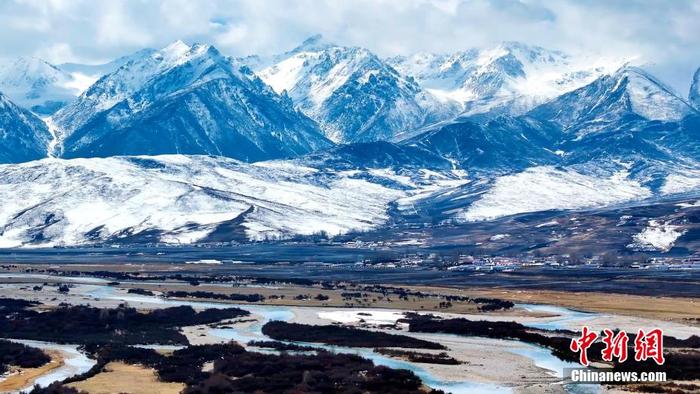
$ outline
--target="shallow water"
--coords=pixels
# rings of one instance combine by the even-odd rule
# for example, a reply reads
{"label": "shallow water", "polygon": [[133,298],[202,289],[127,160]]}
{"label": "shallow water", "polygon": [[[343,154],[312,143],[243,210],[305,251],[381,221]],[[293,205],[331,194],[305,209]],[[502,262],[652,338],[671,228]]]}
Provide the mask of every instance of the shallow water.
{"label": "shallow water", "polygon": [[[465,381],[459,381],[453,382],[440,379],[424,369],[410,362],[395,359],[376,353],[371,349],[334,346],[315,343],[282,341],[326,350],[337,353],[344,353],[355,354],[371,360],[376,364],[396,369],[406,369],[413,372],[427,385],[433,388],[455,393],[510,393],[511,389],[495,385]],[[238,328],[222,329],[210,329],[209,333],[220,338],[233,340],[243,343],[253,340],[272,340],[261,332],[261,328],[267,322],[276,320],[289,321],[294,318],[294,314],[288,307],[246,306],[245,309],[260,317],[257,323],[251,325],[242,330]]]}
{"label": "shallow water", "polygon": [[89,358],[84,354],[78,350],[78,345],[64,345],[47,342],[28,340],[22,340],[8,339],[14,342],[21,343],[33,347],[48,351],[60,351],[64,356],[64,365],[36,379],[34,383],[28,386],[23,388],[17,392],[30,389],[35,385],[45,387],[56,381],[61,381],[65,379],[89,371],[97,362]]}
{"label": "shallow water", "polygon": [[596,313],[584,312],[558,306],[538,304],[517,304],[517,306],[531,312],[538,312],[558,315],[557,317],[541,319],[543,321],[523,323],[525,325],[530,327],[549,330],[564,329],[571,329],[571,326],[582,325],[583,323],[600,315]]}
{"label": "shallow water", "polygon": [[[165,299],[158,297],[119,293],[112,287],[95,283],[83,286],[87,291],[85,295],[98,299],[118,300],[134,304],[145,304],[160,307],[166,307],[187,305],[197,309],[210,308],[229,308],[236,307],[246,310],[259,317],[258,321],[252,324],[230,328],[210,328],[209,334],[224,339],[234,340],[244,344],[252,340],[271,340],[260,332],[263,325],[269,321],[275,320],[290,321],[295,315],[290,307],[176,300]],[[355,354],[371,360],[376,364],[399,369],[406,369],[412,371],[427,385],[433,388],[455,393],[508,393],[513,391],[509,388],[502,386],[469,381],[447,381],[436,376],[418,365],[406,361],[398,360],[376,353],[371,349],[341,347],[312,343],[298,343],[303,345],[326,349],[330,351]],[[518,306],[534,312],[543,312],[559,315],[545,321],[526,324],[531,327],[545,329],[561,329],[574,322],[584,321],[596,315],[548,305],[520,304]],[[552,376],[561,377],[564,368],[576,366],[558,359],[547,349],[518,342],[521,346],[510,351],[532,360],[536,365],[550,371]],[[573,393],[586,393],[600,391],[598,386],[565,385],[566,390]],[[42,377],[41,381],[47,384],[83,372],[76,372],[70,375],[55,377],[53,373]]]}
{"label": "shallow water", "polygon": [[25,273],[17,274],[13,274],[1,273],[0,278],[25,278],[29,279],[50,280],[54,280],[59,279],[64,282],[71,283],[83,283],[106,284],[110,282],[104,279],[92,277],[84,277],[56,276],[45,274],[29,274]]}
{"label": "shallow water", "polygon": [[[236,341],[244,344],[253,340],[272,340],[261,332],[262,326],[269,321],[277,320],[288,321],[292,320],[295,316],[291,308],[282,306],[272,306],[190,301],[170,300],[147,296],[116,294],[115,289],[107,286],[96,286],[96,288],[88,292],[89,295],[98,298],[120,300],[131,302],[153,304],[161,306],[176,306],[187,305],[198,308],[227,308],[236,307],[246,310],[259,317],[258,321],[245,327],[225,328],[212,328],[208,330],[209,334],[219,338]],[[411,370],[428,386],[457,394],[462,393],[509,393],[513,391],[506,387],[467,381],[447,381],[439,378],[422,368],[409,362],[394,359],[376,353],[370,349],[364,349],[332,346],[315,343],[297,343],[303,345],[325,349],[330,351],[356,354],[371,360],[377,365],[381,365],[393,368]]]}

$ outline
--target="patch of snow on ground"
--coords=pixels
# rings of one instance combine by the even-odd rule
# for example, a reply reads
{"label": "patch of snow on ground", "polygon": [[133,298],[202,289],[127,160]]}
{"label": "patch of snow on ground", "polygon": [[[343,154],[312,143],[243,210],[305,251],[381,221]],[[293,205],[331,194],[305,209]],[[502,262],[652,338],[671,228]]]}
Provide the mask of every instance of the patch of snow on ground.
{"label": "patch of snow on ground", "polygon": [[555,226],[559,224],[556,220],[552,220],[547,222],[545,222],[537,225],[534,227],[539,228],[553,226]]}
{"label": "patch of snow on ground", "polygon": [[202,260],[192,261],[188,261],[184,263],[186,264],[201,265],[219,265],[223,264],[222,261],[213,259],[200,259]]}
{"label": "patch of snow on ground", "polygon": [[392,325],[396,323],[397,320],[405,317],[404,312],[360,309],[362,310],[344,310],[325,312],[319,312],[317,316],[321,319],[328,320],[345,324],[355,324],[363,321],[369,324],[378,325],[388,324]]}
{"label": "patch of snow on ground", "polygon": [[633,237],[634,242],[627,246],[634,249],[649,249],[667,252],[672,248],[676,240],[686,232],[678,226],[667,223],[661,223],[655,220],[650,220],[647,227],[641,232]]}

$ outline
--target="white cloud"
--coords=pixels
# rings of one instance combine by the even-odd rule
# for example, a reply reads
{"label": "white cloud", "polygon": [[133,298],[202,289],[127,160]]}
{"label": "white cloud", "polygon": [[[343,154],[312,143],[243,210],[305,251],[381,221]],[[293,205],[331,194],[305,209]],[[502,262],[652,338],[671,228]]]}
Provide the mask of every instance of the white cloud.
{"label": "white cloud", "polygon": [[215,40],[218,45],[224,47],[239,45],[243,42],[248,38],[249,32],[247,26],[243,25],[232,25],[227,28],[224,32],[214,37]]}
{"label": "white cloud", "polygon": [[211,0],[164,0],[160,1],[128,0],[97,2],[90,0],[0,0],[0,57],[4,57],[46,52],[60,44],[67,44],[72,51],[65,51],[66,61],[97,61],[110,59],[147,46],[162,46],[176,39],[213,43],[227,54],[275,53],[289,49],[309,35],[321,33],[336,42],[367,47],[382,55],[421,51],[443,52],[493,44],[498,41],[513,40],[569,51],[595,51],[606,55],[641,56],[660,77],[679,89],[686,89],[693,70],[700,65],[700,2],[693,0],[629,0],[622,2],[599,0]]}
{"label": "white cloud", "polygon": [[48,46],[38,48],[36,52],[32,55],[41,58],[51,63],[58,63],[62,62],[66,59],[70,59],[75,57],[75,56],[70,45],[66,43],[55,43]]}
{"label": "white cloud", "polygon": [[[134,14],[139,11],[133,7],[129,7],[134,2],[122,1],[110,1],[101,3],[102,8],[97,16],[96,33],[96,43],[102,46],[122,45],[145,46],[151,44],[152,35],[150,31],[150,27],[139,22]],[[158,25],[158,18],[151,21],[154,25]]]}

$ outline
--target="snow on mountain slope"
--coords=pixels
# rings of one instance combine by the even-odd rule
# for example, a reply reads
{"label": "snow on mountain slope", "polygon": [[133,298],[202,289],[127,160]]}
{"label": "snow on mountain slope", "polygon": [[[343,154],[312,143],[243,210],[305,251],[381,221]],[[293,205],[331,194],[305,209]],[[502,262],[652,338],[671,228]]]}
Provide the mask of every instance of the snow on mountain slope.
{"label": "snow on mountain slope", "polygon": [[[681,99],[673,90],[649,74],[640,69],[632,68],[626,68],[618,72],[624,74],[623,78],[627,78],[627,94],[632,111],[649,120],[670,121],[678,121],[691,114],[695,113],[685,100]],[[622,80],[618,79],[618,84],[624,83]]]}
{"label": "snow on mountain slope", "polygon": [[12,163],[32,160],[41,158],[46,156],[47,149],[51,136],[45,124],[38,118],[28,110],[21,108],[10,101],[7,97],[0,93],[0,163]]}
{"label": "snow on mountain slope", "polygon": [[67,72],[41,59],[30,57],[21,57],[14,60],[0,64],[0,89],[18,105],[31,110],[40,115],[49,115],[76,98],[94,80],[90,79],[86,80],[82,74]]}
{"label": "snow on mountain slope", "polygon": [[700,68],[698,68],[693,77],[693,80],[691,84],[689,95],[689,101],[696,109],[700,110]]}
{"label": "snow on mountain slope", "polygon": [[629,178],[627,173],[623,171],[604,177],[584,174],[568,169],[558,169],[554,167],[545,166],[531,168],[522,172],[497,178],[493,186],[463,212],[463,219],[470,221],[487,220],[518,213],[542,211],[556,209],[576,209],[600,207],[649,197],[653,194],[637,182]]}
{"label": "snow on mountain slope", "polygon": [[59,111],[52,119],[61,131],[61,157],[103,157],[117,155],[185,153],[221,155],[249,161],[296,156],[315,150],[331,146],[314,122],[297,112],[288,98],[278,95],[244,67],[239,68],[212,46],[197,44],[191,47],[180,41],[150,55],[130,61],[113,73],[106,75],[85,92],[76,103]]}
{"label": "snow on mountain slope", "polygon": [[251,165],[224,158],[173,155],[153,157],[126,157],[99,159],[49,159],[16,165],[0,165],[0,197],[5,202],[0,207],[0,247],[28,245],[72,245],[104,241],[116,242],[141,237],[155,242],[190,243],[204,238],[222,225],[234,223],[245,237],[252,240],[324,232],[332,235],[349,231],[373,228],[387,220],[387,203],[404,195],[405,191],[390,188],[358,177],[353,172],[322,174],[316,169],[289,162],[267,162]]}
{"label": "snow on mountain slope", "polygon": [[[615,170],[601,168],[596,172],[575,167],[538,166],[508,175],[487,177],[470,177],[462,170],[439,168],[352,167],[350,159],[343,168],[334,169],[313,160],[269,161],[249,164],[222,157],[170,155],[79,159],[47,159],[26,163],[0,166],[0,196],[5,202],[0,208],[0,247],[70,245],[97,243],[140,243],[149,242],[182,243],[263,240],[324,232],[331,235],[379,228],[389,221],[392,210],[428,224],[432,220],[465,222],[484,221],[521,213],[555,210],[575,210],[605,207],[663,196],[642,185],[622,166]],[[396,158],[407,152],[396,146]],[[347,152],[346,157],[355,156],[358,152]]]}
{"label": "snow on mountain slope", "polygon": [[561,52],[515,42],[505,42],[492,48],[472,49],[451,54],[440,54],[420,53],[409,56],[401,56],[388,59],[389,63],[403,74],[415,77],[421,85],[437,96],[453,99],[462,103],[466,115],[493,112],[503,112],[513,115],[521,114],[541,103],[589,83],[601,75],[613,71],[622,65],[621,61],[612,59],[596,58],[592,56],[574,57]]}
{"label": "snow on mountain slope", "polygon": [[440,100],[425,91],[410,78],[406,78],[369,51],[359,47],[345,47],[327,43],[319,36],[313,36],[292,51],[276,57],[274,64],[258,72],[259,76],[278,93],[287,92],[299,109],[318,122],[328,137],[337,142],[366,142],[391,139],[396,133],[417,128],[423,125],[449,117],[457,111],[456,105],[448,100]]}
{"label": "snow on mountain slope", "polygon": [[700,169],[693,170],[692,169],[684,171],[677,171],[667,177],[660,191],[665,194],[674,194],[691,192],[695,190],[700,190]]}

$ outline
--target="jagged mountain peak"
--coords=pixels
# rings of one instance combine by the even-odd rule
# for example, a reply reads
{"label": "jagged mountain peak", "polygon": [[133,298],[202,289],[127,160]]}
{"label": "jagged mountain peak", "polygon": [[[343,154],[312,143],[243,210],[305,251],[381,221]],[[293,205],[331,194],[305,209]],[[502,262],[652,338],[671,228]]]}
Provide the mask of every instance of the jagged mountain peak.
{"label": "jagged mountain peak", "polygon": [[31,56],[30,57],[20,56],[11,63],[10,67],[14,69],[13,71],[22,71],[23,74],[32,73],[39,73],[43,75],[53,75],[63,73],[59,68],[40,58]]}
{"label": "jagged mountain peak", "polygon": [[536,45],[532,45],[517,41],[503,41],[495,47],[495,48],[514,55],[520,58],[524,61],[531,62],[535,62],[548,63],[565,61],[571,58],[571,56],[559,50],[549,49]]}
{"label": "jagged mountain peak", "polygon": [[423,90],[413,78],[404,76],[368,49],[328,44],[319,37],[314,36],[299,47],[278,57],[276,63],[260,71],[258,75],[278,93],[286,92],[300,110],[320,124],[327,137],[337,142],[364,142],[391,139],[396,133],[417,128],[429,121],[441,119],[456,112],[456,105],[445,104]]}
{"label": "jagged mountain peak", "polygon": [[673,89],[642,68],[638,66],[632,65],[631,63],[627,62],[611,74],[614,78],[620,79],[624,78],[628,78],[633,81],[649,81],[660,88],[664,90],[674,94]]}
{"label": "jagged mountain peak", "polygon": [[[187,63],[193,67],[188,76],[193,79],[205,72],[212,74],[224,70],[235,72],[230,65],[230,61],[226,58],[214,47],[206,44],[198,44],[188,45],[181,41],[176,41],[159,50],[151,51],[140,51],[117,69],[101,78],[81,95],[78,100],[62,109],[54,115],[53,120],[63,134],[68,134],[73,130],[82,127],[101,112],[109,109],[131,96],[155,76]],[[178,86],[182,85],[184,81],[178,83],[161,85],[158,95],[170,94]],[[211,68],[215,64],[220,67]]]}
{"label": "jagged mountain peak", "polygon": [[316,34],[309,37],[303,41],[300,45],[296,47],[288,53],[291,54],[310,51],[315,52],[323,50],[332,47],[339,46],[334,43],[329,41],[321,34]]}
{"label": "jagged mountain peak", "polygon": [[[195,43],[189,45],[180,40],[178,40],[151,54],[151,57],[161,63],[156,72],[161,72],[169,68],[175,67],[185,63],[190,62],[198,58],[207,58],[215,62],[229,62],[228,57],[224,56],[217,48],[209,44],[203,43]],[[142,60],[137,58],[136,61]]]}
{"label": "jagged mountain peak", "polygon": [[191,46],[187,44],[183,41],[179,39],[172,42],[161,49],[161,52],[168,53],[173,53],[177,54],[177,53],[181,54],[186,52],[190,50]]}
{"label": "jagged mountain peak", "polygon": [[561,140],[557,147],[562,153],[564,161],[569,164],[615,162],[628,163],[633,173],[644,173],[644,183],[658,183],[659,174],[668,174],[666,167],[682,163],[695,165],[700,158],[695,130],[700,120],[700,114],[670,88],[641,68],[625,65],[614,72],[604,75],[587,85],[561,96],[530,111],[527,116],[556,125],[562,132]]}

